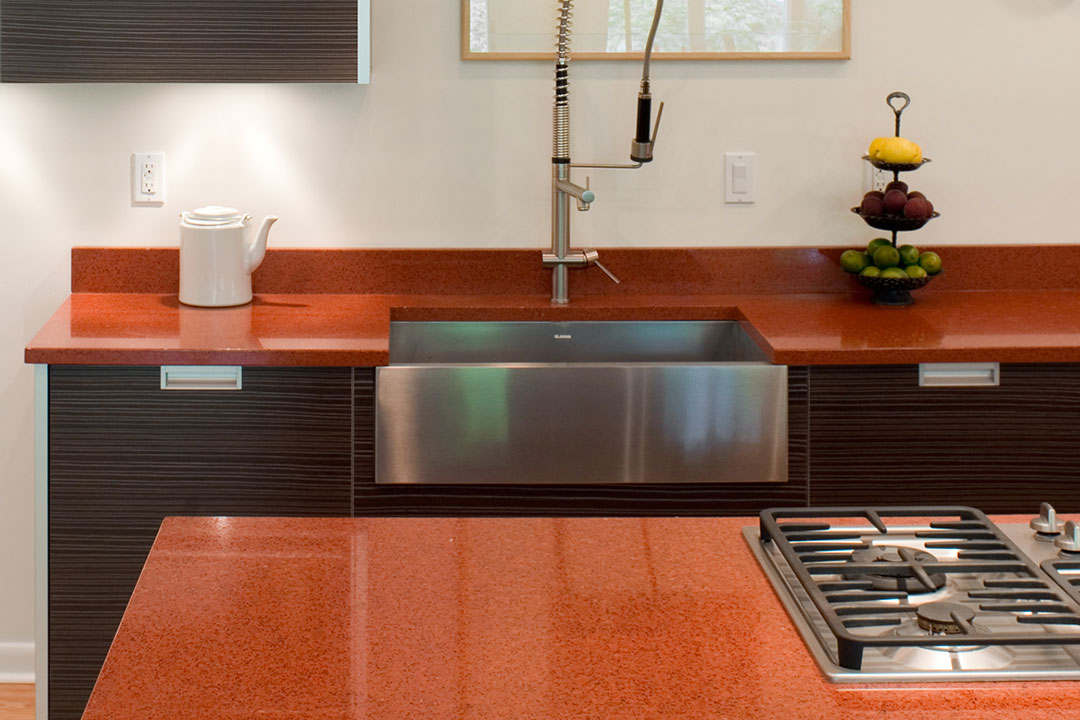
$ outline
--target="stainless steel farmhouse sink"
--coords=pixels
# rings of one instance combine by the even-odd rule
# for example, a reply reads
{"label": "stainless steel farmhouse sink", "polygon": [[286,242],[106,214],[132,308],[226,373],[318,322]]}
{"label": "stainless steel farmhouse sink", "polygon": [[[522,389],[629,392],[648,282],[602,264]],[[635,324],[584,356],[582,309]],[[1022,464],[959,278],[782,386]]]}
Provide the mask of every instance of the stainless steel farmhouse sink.
{"label": "stainless steel farmhouse sink", "polygon": [[779,482],[787,481],[787,367],[769,364],[758,346],[735,321],[562,322],[477,322],[392,322],[390,332],[390,364],[376,373],[376,480],[380,483],[470,484],[586,484]]}

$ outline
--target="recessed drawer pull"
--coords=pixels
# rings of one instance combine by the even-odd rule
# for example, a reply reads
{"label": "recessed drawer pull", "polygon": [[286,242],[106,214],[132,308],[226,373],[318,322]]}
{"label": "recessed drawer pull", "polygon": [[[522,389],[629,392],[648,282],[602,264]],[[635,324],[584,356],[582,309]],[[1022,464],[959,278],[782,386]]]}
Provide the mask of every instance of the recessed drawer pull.
{"label": "recessed drawer pull", "polygon": [[190,390],[211,391],[242,390],[242,366],[161,366],[161,376],[160,387],[164,390]]}
{"label": "recessed drawer pull", "polygon": [[1000,382],[1000,363],[924,363],[919,365],[919,385],[923,387],[957,387],[998,386]]}

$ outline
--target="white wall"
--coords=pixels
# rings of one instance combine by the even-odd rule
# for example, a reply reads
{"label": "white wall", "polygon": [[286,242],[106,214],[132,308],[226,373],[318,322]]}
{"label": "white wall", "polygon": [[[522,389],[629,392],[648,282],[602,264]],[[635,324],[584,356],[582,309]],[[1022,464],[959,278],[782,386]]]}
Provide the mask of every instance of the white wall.
{"label": "white wall", "polygon": [[[71,245],[176,245],[178,211],[213,202],[282,217],[271,233],[271,246],[336,247],[367,246],[542,247],[548,242],[551,72],[544,63],[463,63],[458,60],[458,0],[375,0],[373,11],[373,78],[370,86],[71,86],[0,86],[0,352],[0,648],[32,642],[32,370],[22,364],[23,347],[67,295]],[[883,100],[891,90],[906,90],[915,99],[904,120],[904,134],[921,143],[934,162],[910,178],[944,213],[917,238],[925,244],[1072,242],[1080,155],[1080,2],[1068,0],[853,0],[853,60],[846,62],[655,63],[654,95],[668,102],[654,166],[632,173],[593,172],[594,210],[575,217],[575,239],[593,246],[704,245],[835,245],[863,243],[874,235],[847,211],[861,196],[862,155],[870,138],[891,132],[892,115]],[[620,162],[629,149],[639,68],[625,63],[577,63],[571,68],[575,159]],[[137,149],[167,152],[168,201],[162,209],[130,207],[128,155]],[[754,150],[758,157],[758,203],[750,208],[723,205],[721,160],[724,150]]]}

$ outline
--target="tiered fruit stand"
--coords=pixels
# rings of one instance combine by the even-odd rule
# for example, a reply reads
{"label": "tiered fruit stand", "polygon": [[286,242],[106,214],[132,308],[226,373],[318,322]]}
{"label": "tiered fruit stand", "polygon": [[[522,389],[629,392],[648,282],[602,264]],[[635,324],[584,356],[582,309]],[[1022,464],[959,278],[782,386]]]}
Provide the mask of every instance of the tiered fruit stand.
{"label": "tiered fruit stand", "polygon": [[[878,304],[900,306],[913,304],[911,291],[926,286],[934,276],[900,278],[858,275],[858,279],[860,283],[874,290],[873,301]],[[892,232],[892,246],[897,248],[897,237],[899,232],[919,230],[930,220],[941,215],[936,210],[927,218],[912,218],[899,215],[864,215],[861,207],[855,207],[851,210],[858,215],[872,228]],[[899,180],[899,173],[914,171],[931,160],[927,157],[916,163],[887,163],[866,155],[862,158],[872,164],[875,168],[893,173],[894,180]],[[895,136],[900,137],[901,114],[911,101],[909,96],[902,92],[894,92],[887,96],[886,102],[895,114]],[[897,100],[902,100],[904,104],[893,104]]]}

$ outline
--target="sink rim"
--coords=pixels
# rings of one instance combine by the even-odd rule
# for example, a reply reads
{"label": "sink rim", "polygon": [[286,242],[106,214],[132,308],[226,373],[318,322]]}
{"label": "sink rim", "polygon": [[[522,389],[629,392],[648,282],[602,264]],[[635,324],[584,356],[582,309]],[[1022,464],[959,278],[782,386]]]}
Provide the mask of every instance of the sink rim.
{"label": "sink rim", "polygon": [[391,322],[389,336],[389,365],[394,366],[423,365],[548,365],[552,364],[665,365],[770,364],[766,350],[739,320],[701,320],[408,320]]}

